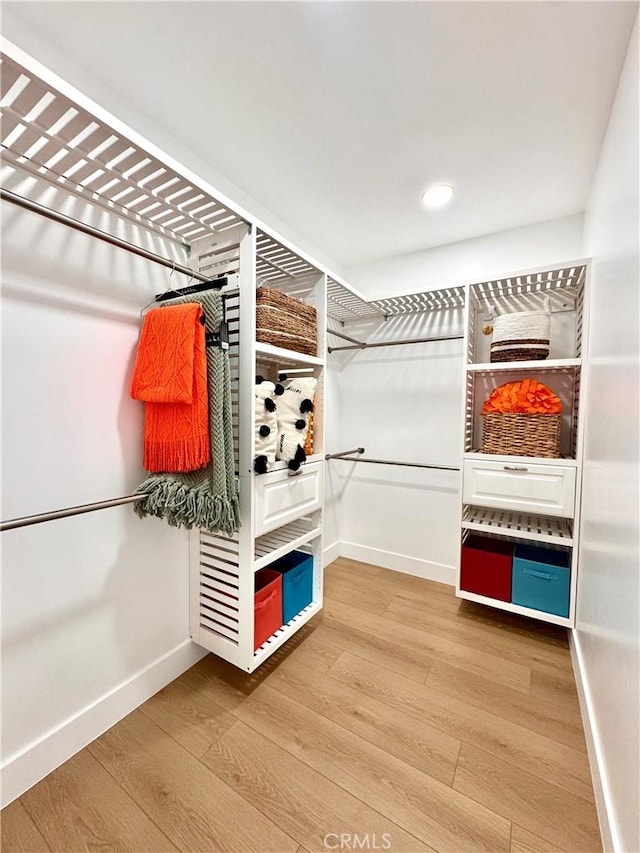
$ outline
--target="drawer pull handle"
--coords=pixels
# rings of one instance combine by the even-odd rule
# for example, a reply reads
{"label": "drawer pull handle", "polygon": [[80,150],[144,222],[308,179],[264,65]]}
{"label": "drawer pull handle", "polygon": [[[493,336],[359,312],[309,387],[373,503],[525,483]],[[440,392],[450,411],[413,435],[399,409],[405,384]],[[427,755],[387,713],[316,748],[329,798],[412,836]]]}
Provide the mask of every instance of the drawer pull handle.
{"label": "drawer pull handle", "polygon": [[505,465],[504,464],[503,469],[507,471],[512,471],[527,472],[529,469],[525,466],[513,466]]}

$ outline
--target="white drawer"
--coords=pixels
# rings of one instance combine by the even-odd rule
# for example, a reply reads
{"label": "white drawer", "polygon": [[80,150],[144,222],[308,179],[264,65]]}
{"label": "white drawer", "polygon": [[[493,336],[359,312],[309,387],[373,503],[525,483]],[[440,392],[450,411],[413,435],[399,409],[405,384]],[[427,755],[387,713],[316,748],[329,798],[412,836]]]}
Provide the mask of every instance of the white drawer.
{"label": "white drawer", "polygon": [[531,464],[524,462],[501,462],[465,459],[463,479],[463,502],[472,505],[492,507],[514,512],[525,512],[549,516],[574,517],[576,467],[553,464]]}
{"label": "white drawer", "polygon": [[304,464],[298,474],[290,477],[288,469],[280,470],[257,476],[255,480],[255,536],[259,536],[311,512],[320,509],[322,504],[322,489],[323,461]]}

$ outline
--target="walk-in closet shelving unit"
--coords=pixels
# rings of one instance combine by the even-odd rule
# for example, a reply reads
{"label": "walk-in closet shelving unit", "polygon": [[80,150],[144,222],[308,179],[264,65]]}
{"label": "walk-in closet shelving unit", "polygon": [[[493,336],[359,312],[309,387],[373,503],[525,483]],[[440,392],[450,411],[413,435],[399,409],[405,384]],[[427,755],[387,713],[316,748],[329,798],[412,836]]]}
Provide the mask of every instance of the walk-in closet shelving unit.
{"label": "walk-in closet shelving unit", "polygon": [[[291,246],[260,229],[260,225],[198,177],[3,38],[2,43],[2,188],[32,202],[49,203],[54,210],[73,197],[87,203],[75,207],[86,226],[100,209],[135,226],[142,249],[158,261],[158,237],[172,247],[178,272],[188,267],[208,278],[226,275],[229,281],[223,291],[229,328],[236,466],[240,488],[242,528],[231,538],[201,531],[191,531],[190,630],[194,641],[245,670],[252,671],[322,607],[321,542],[322,523],[323,425],[322,386],[325,346],[326,276]],[[261,478],[253,474],[254,379],[257,372],[276,377],[282,371],[310,370],[319,380],[314,417],[314,454],[296,477],[289,477],[283,462]],[[314,557],[313,603],[253,653],[254,572],[294,549],[308,550]],[[318,316],[318,355],[313,357],[258,343],[255,338],[255,286],[259,281],[315,304]],[[94,236],[111,236],[93,229]]]}
{"label": "walk-in closet shelving unit", "polygon": [[[192,262],[198,271],[212,276],[238,269],[239,288],[232,282],[225,298],[229,326],[233,419],[241,513],[241,529],[232,537],[200,530],[190,534],[191,594],[190,630],[194,641],[246,671],[253,671],[322,608],[322,516],[324,456],[323,391],[326,303],[325,275],[293,249],[262,230],[244,224],[221,235],[211,234],[192,242]],[[257,374],[275,381],[285,376],[314,375],[318,381],[313,418],[313,453],[294,475],[283,461],[277,461],[269,472],[258,475],[253,472],[255,424],[254,388]],[[313,601],[254,651],[254,573],[294,550],[305,551],[313,556]],[[315,306],[317,315],[317,355],[312,356],[257,341],[256,337],[256,286],[261,284],[279,290]]]}
{"label": "walk-in closet shelving unit", "polygon": [[[570,587],[568,613],[566,617],[492,598],[462,589],[459,570],[456,591],[460,597],[565,626],[574,625],[578,569],[577,558],[580,520],[581,466],[583,422],[579,415],[582,357],[586,350],[588,262],[582,261],[571,265],[521,273],[495,280],[469,285],[466,299],[464,391],[464,442],[461,499],[462,542],[472,531],[488,537],[545,546],[570,552]],[[551,388],[563,402],[560,459],[481,453],[482,405],[498,385],[527,377],[535,378]],[[550,354],[548,360],[490,363],[490,335],[484,334],[494,315],[520,311],[543,310],[547,298],[551,302]]]}

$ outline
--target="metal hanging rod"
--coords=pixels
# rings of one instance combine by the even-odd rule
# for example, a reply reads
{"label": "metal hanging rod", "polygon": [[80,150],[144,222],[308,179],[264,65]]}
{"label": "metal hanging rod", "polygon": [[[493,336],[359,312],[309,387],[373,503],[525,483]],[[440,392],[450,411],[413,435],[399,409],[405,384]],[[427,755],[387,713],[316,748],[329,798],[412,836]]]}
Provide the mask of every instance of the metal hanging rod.
{"label": "metal hanging rod", "polygon": [[[391,341],[363,343],[358,341],[357,344],[335,347],[328,347],[328,352],[362,349],[422,343],[453,340],[463,340],[464,335],[456,335],[452,336],[432,337],[413,339],[404,339]],[[330,330],[326,330],[330,333],[343,337],[340,333],[336,333]]]}
{"label": "metal hanging rod", "polygon": [[357,454],[361,454],[365,452],[365,450],[363,447],[359,447],[352,450],[344,451],[339,453],[331,454],[326,454],[325,457],[326,460],[337,459],[345,457],[345,456],[357,453]]}
{"label": "metal hanging rod", "polygon": [[360,454],[365,453],[364,448],[360,447],[353,450],[341,452],[336,454],[326,454],[325,460],[340,459],[346,461],[407,467],[453,471],[460,471],[459,467],[435,465],[430,464],[395,461],[355,457],[350,455],[355,453]]}
{"label": "metal hanging rod", "polygon": [[[210,280],[212,276],[207,276],[193,270],[188,267],[93,227],[5,189],[1,189],[1,196],[2,200],[36,213],[46,218],[69,227],[136,255],[202,282]],[[183,247],[188,248],[186,242]]]}
{"label": "metal hanging rod", "polygon": [[[331,329],[327,329],[327,333],[348,341],[358,346],[356,348],[366,348],[367,344],[345,334]],[[328,350],[331,351],[331,348]]]}
{"label": "metal hanging rod", "polygon": [[134,502],[148,497],[145,493],[139,493],[134,495],[97,502],[24,517],[11,519],[6,521],[0,522],[0,532],[58,519],[100,510]]}

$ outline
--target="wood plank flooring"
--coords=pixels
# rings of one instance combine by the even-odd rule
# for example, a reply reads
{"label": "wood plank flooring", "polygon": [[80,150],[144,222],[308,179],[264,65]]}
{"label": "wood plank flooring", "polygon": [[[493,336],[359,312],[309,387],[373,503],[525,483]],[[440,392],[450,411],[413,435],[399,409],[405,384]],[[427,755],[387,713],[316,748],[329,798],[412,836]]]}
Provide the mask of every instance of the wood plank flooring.
{"label": "wood plank flooring", "polygon": [[2,853],[117,851],[136,853],[228,851],[232,853],[313,853],[330,850],[437,851],[441,853],[590,853],[601,849],[586,750],[565,631],[561,629],[456,599],[449,587],[341,558],[325,571],[325,608],[255,674],[249,676],[209,655],[2,811]]}

